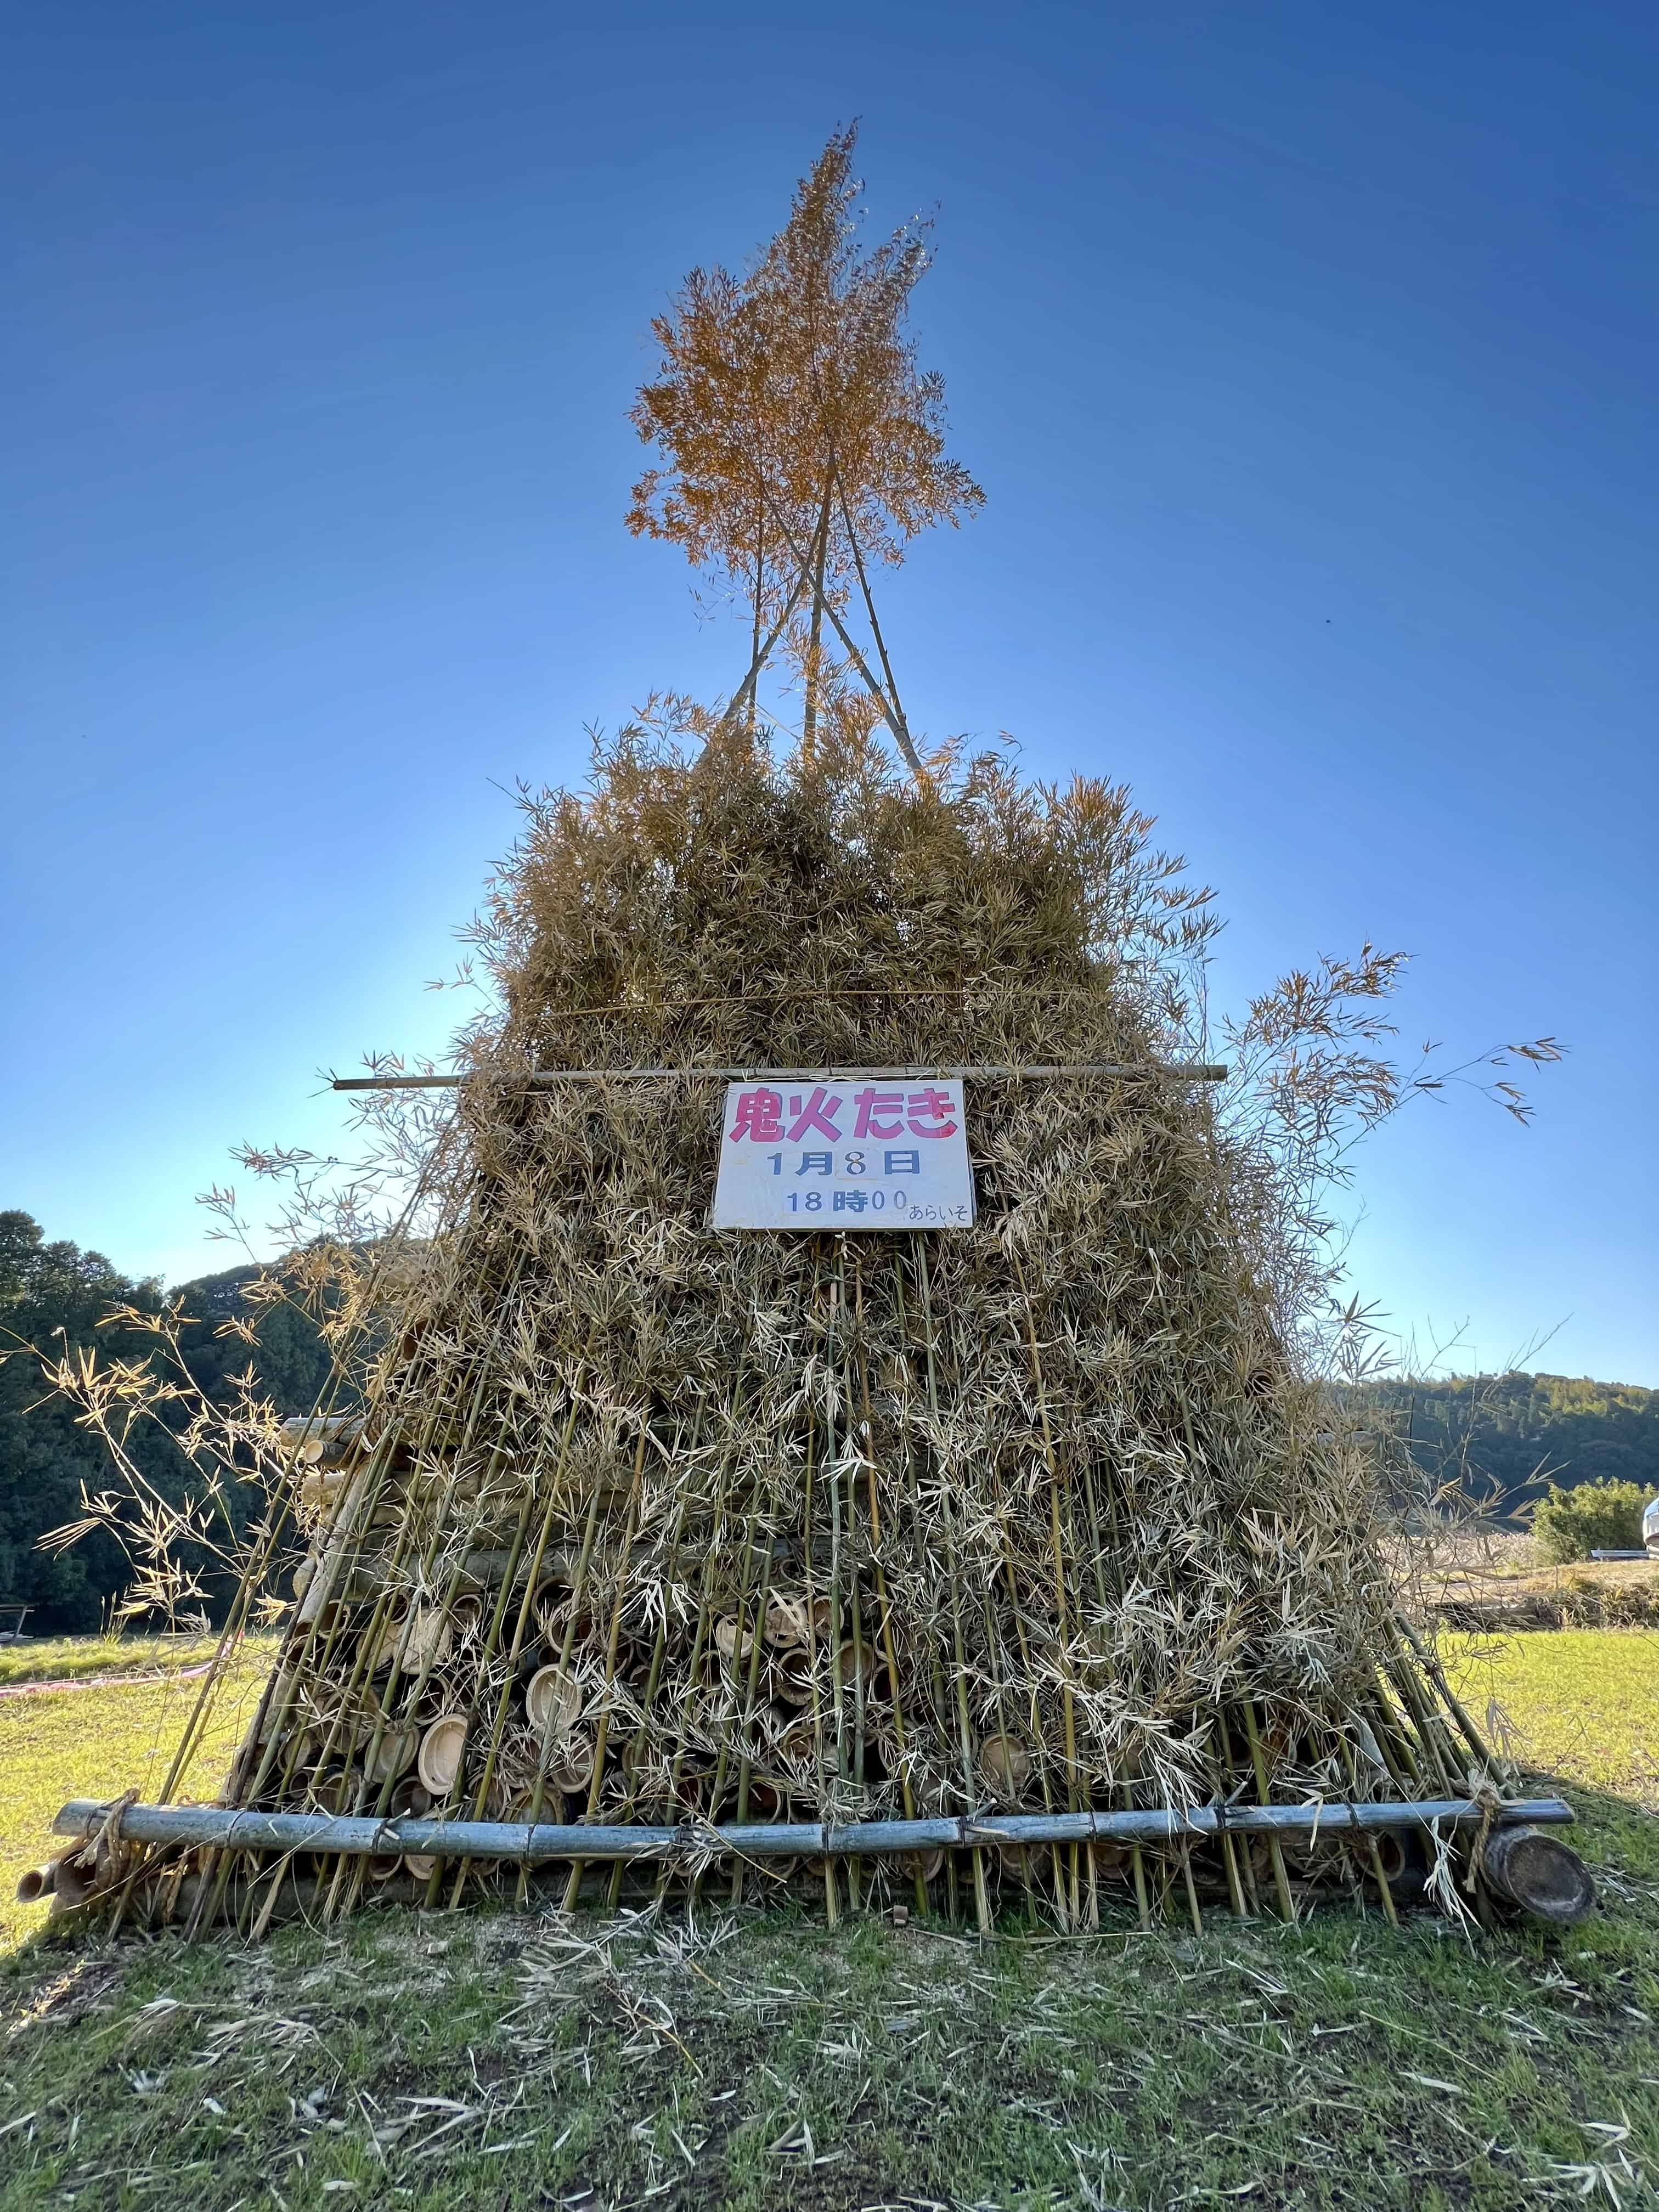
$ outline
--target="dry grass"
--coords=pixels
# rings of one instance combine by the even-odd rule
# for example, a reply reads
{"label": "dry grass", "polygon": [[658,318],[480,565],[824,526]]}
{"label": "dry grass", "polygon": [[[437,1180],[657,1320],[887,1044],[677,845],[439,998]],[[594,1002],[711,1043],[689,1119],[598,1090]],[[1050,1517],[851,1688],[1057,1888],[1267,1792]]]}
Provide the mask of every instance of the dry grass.
{"label": "dry grass", "polygon": [[1486,1628],[1503,1632],[1553,1628],[1659,1628],[1659,1560],[1636,1561],[1588,1562],[1493,1572],[1464,1569],[1436,1575],[1425,1584],[1421,1596],[1429,1617],[1452,1632]]}

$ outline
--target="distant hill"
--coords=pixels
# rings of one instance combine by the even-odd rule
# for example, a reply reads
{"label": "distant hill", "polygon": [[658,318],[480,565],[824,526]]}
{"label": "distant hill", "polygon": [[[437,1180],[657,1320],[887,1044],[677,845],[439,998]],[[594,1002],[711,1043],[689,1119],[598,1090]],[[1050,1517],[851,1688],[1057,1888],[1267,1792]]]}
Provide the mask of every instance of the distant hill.
{"label": "distant hill", "polygon": [[[56,1354],[94,1346],[100,1356],[137,1359],[153,1349],[153,1340],[140,1329],[100,1328],[103,1316],[119,1305],[155,1312],[162,1302],[158,1283],[127,1279],[103,1255],[64,1241],[49,1242],[30,1215],[0,1210],[0,1351],[14,1353],[0,1363],[0,1600],[23,1600],[34,1607],[30,1632],[65,1633],[96,1629],[107,1598],[126,1586],[131,1571],[118,1544],[100,1530],[56,1556],[39,1550],[40,1535],[77,1517],[82,1484],[94,1492],[111,1486],[111,1472],[98,1439],[76,1425],[68,1404],[52,1395],[39,1360],[19,1344]],[[308,1411],[326,1378],[329,1362],[316,1330],[304,1316],[284,1305],[249,1310],[241,1291],[258,1270],[243,1266],[178,1286],[188,1322],[180,1346],[195,1383],[213,1398],[227,1395],[226,1376],[252,1363],[263,1389],[283,1414]],[[135,1461],[165,1498],[184,1495],[185,1471],[178,1449],[157,1429],[140,1425],[130,1443]],[[252,1314],[257,1346],[216,1336],[222,1322]],[[251,1502],[233,1491],[234,1510]]]}
{"label": "distant hill", "polygon": [[1499,1510],[1510,1514],[1537,1498],[1551,1480],[1565,1488],[1589,1480],[1618,1479],[1659,1488],[1659,1389],[1547,1374],[1510,1373],[1431,1381],[1405,1380],[1364,1385],[1346,1394],[1352,1405],[1376,1413],[1407,1443],[1416,1463],[1432,1481],[1447,1480],[1460,1465],[1467,1465],[1469,1488],[1491,1496]]}

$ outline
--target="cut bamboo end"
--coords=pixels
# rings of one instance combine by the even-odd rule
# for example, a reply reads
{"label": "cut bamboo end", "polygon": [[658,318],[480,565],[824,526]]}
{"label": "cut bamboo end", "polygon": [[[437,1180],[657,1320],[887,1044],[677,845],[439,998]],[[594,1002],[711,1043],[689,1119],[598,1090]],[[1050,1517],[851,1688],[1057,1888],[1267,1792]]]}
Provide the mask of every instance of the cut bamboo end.
{"label": "cut bamboo end", "polygon": [[[412,1775],[399,1783],[393,1791],[385,1816],[388,1820],[424,1817],[432,1810],[433,1797]],[[367,1869],[369,1879],[381,1884],[394,1878],[408,1862],[395,1853],[373,1855],[368,1860]]]}
{"label": "cut bamboo end", "polygon": [[467,1715],[451,1711],[433,1723],[422,1738],[417,1761],[420,1781],[435,1801],[448,1798],[459,1778],[468,1729]]}
{"label": "cut bamboo end", "polygon": [[90,1846],[83,1846],[79,1850],[64,1852],[44,1871],[51,1876],[50,1891],[54,1915],[72,1911],[88,1901],[99,1884],[95,1855]]}
{"label": "cut bamboo end", "polygon": [[1032,1771],[1032,1754],[1026,1746],[1008,1735],[994,1735],[983,1739],[978,1751],[978,1768],[984,1781],[998,1797],[1008,1801],[1016,1801],[1029,1782]]}
{"label": "cut bamboo end", "polygon": [[592,1778],[596,1752],[593,1741],[584,1735],[573,1735],[555,1747],[545,1768],[546,1778],[559,1790],[569,1796],[586,1789]]}
{"label": "cut bamboo end", "polygon": [[1564,1842],[1535,1828],[1522,1826],[1496,1829],[1487,1838],[1481,1856],[1481,1869],[1490,1885],[1499,1895],[1540,1919],[1555,1925],[1573,1926],[1584,1920],[1595,1907],[1596,1893],[1593,1880],[1579,1855]]}
{"label": "cut bamboo end", "polygon": [[389,1621],[383,1630],[371,1662],[371,1672],[387,1670],[395,1663],[402,1674],[411,1676],[443,1666],[453,1650],[454,1635],[451,1621],[436,1606],[416,1607],[407,1617]]}
{"label": "cut bamboo end", "polygon": [[717,1621],[714,1633],[715,1645],[721,1656],[729,1662],[746,1660],[751,1654],[758,1639],[753,1627],[744,1624],[735,1616],[726,1616]]}
{"label": "cut bamboo end", "polygon": [[836,1654],[836,1664],[839,1680],[844,1690],[861,1692],[866,1698],[882,1703],[890,1695],[890,1685],[883,1657],[872,1644],[848,1640],[841,1644]]}
{"label": "cut bamboo end", "polygon": [[751,1777],[748,1785],[746,1807],[741,1816],[759,1823],[768,1823],[791,1816],[793,1802],[786,1784],[765,1777]]}
{"label": "cut bamboo end", "polygon": [[809,1717],[793,1718],[784,1729],[777,1740],[777,1753],[780,1759],[798,1777],[815,1771],[818,1760],[818,1738],[817,1728]]}
{"label": "cut bamboo end", "polygon": [[305,1468],[331,1466],[360,1451],[366,1453],[374,1448],[360,1414],[301,1415],[283,1420],[276,1448],[291,1464]]}
{"label": "cut bamboo end", "polygon": [[834,1610],[828,1597],[818,1597],[810,1603],[804,1595],[775,1592],[769,1602],[763,1632],[765,1643],[779,1650],[810,1644],[815,1638],[828,1635]]}
{"label": "cut bamboo end", "polygon": [[555,1664],[541,1667],[532,1677],[526,1689],[526,1717],[537,1730],[557,1739],[570,1735],[580,1718],[584,1701],[580,1686],[566,1670]]}
{"label": "cut bamboo end", "polygon": [[812,1663],[810,1651],[805,1644],[796,1644],[779,1650],[773,1672],[772,1686],[778,1698],[799,1709],[810,1704],[812,1697]]}
{"label": "cut bamboo end", "polygon": [[421,1741],[421,1730],[410,1725],[386,1729],[372,1750],[366,1764],[370,1780],[379,1784],[404,1775],[417,1758]]}

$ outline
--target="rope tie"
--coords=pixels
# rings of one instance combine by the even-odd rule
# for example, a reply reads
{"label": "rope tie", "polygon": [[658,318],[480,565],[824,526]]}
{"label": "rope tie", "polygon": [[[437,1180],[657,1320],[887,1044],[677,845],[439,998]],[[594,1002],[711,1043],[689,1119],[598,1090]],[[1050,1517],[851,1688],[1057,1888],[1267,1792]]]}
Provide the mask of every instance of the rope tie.
{"label": "rope tie", "polygon": [[1468,1866],[1463,1885],[1466,1892],[1473,1893],[1482,1863],[1485,1849],[1503,1808],[1504,1802],[1490,1779],[1481,1782],[1474,1792],[1474,1800],[1480,1808],[1481,1820],[1470,1851]]}

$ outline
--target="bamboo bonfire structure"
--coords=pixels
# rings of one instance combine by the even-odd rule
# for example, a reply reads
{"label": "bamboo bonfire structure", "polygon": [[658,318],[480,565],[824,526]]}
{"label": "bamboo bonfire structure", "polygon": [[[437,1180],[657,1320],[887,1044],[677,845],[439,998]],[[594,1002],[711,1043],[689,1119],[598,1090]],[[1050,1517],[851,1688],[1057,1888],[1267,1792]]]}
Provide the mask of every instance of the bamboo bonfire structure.
{"label": "bamboo bonfire structure", "polygon": [[[1284,1181],[1207,1054],[1193,981],[1210,923],[1120,788],[1024,781],[1003,755],[921,754],[904,720],[868,591],[876,413],[842,406],[802,460],[755,364],[811,383],[756,302],[817,224],[821,298],[861,301],[864,370],[920,269],[908,246],[851,270],[840,253],[851,136],[833,143],[750,285],[700,277],[662,331],[669,367],[644,425],[681,464],[670,488],[647,478],[635,519],[752,562],[752,666],[723,712],[684,708],[600,746],[589,787],[536,802],[483,926],[501,1003],[455,1076],[364,1079],[448,1086],[420,1194],[436,1225],[374,1305],[377,1332],[347,1409],[294,1425],[292,1504],[307,1546],[280,1653],[217,1805],[65,1808],[120,1914],[258,1930],[295,1904],[330,1919],[372,1899],[815,1897],[830,1916],[890,1903],[992,1923],[1010,1911],[1059,1924],[1301,1911],[1318,1892],[1486,1911],[1505,1866],[1547,1911],[1583,1908],[1537,1824],[1571,1817],[1559,1803],[1516,1807],[1476,1727],[1404,1619],[1378,1545],[1376,1469],[1306,1370],[1298,1334],[1308,1275]],[[790,1095],[846,1071],[877,1072],[907,1099],[933,1078],[962,1079],[978,1212],[971,1227],[872,1231],[867,1218],[751,1233],[709,1226],[727,1077],[749,1071]],[[900,377],[932,484],[910,526],[974,502],[937,447],[937,386]],[[706,440],[766,431],[765,466],[707,465],[744,495],[697,505],[687,423]],[[805,715],[792,743],[769,734],[757,681],[775,647],[793,654]],[[675,416],[694,340],[732,385]],[[243,1619],[277,1553],[274,1524],[232,1618]]]}

